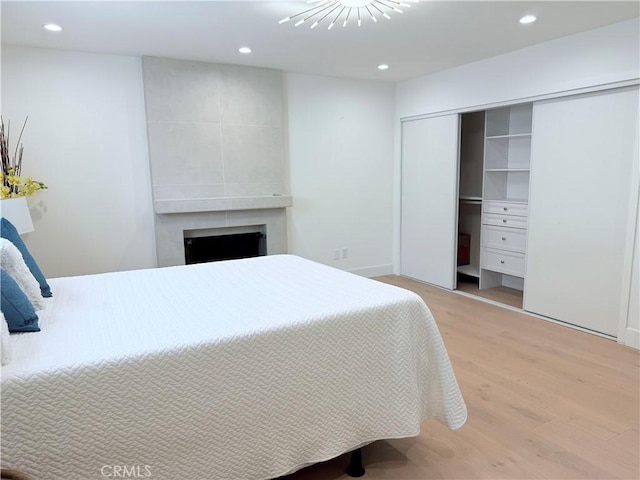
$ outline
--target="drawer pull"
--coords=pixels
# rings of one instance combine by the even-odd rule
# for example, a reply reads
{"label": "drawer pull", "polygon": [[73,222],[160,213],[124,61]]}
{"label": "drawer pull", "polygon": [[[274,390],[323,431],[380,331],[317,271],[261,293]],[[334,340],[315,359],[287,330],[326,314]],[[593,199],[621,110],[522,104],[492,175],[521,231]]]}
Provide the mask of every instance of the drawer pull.
{"label": "drawer pull", "polygon": [[[481,247],[481,268],[491,271],[510,275],[518,277],[524,278],[525,268],[525,253],[515,252],[511,253],[506,251],[508,243],[498,244],[501,248],[491,248]],[[499,236],[493,240],[499,240]],[[507,234],[507,238],[512,239]]]}
{"label": "drawer pull", "polygon": [[[483,225],[492,225],[504,227],[510,227],[519,228],[523,230],[527,229],[527,218],[522,216],[512,216],[511,214],[515,212],[515,210],[510,208],[508,213],[499,213],[495,214],[491,213],[485,213],[481,219]],[[501,231],[500,234],[496,235],[496,240],[499,240],[500,236],[498,235],[504,235],[508,231]]]}

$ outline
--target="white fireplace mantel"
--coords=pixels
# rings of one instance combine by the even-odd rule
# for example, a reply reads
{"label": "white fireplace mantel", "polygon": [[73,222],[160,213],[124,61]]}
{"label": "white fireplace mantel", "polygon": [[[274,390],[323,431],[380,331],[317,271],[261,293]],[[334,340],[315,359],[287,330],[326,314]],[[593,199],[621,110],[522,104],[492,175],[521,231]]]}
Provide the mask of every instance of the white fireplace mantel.
{"label": "white fireplace mantel", "polygon": [[158,214],[168,214],[229,211],[269,209],[291,207],[294,203],[291,195],[274,195],[270,196],[250,196],[182,199],[154,200],[154,211]]}

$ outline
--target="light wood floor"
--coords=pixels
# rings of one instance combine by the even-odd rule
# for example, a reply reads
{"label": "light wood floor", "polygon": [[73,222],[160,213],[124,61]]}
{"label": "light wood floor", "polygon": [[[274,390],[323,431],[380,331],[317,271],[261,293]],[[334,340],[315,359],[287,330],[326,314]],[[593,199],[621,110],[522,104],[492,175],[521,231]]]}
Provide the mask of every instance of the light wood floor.
{"label": "light wood floor", "polygon": [[478,286],[477,280],[473,282],[465,281],[461,278],[459,278],[457,284],[457,289],[461,291],[485,298],[521,309],[523,305],[523,292],[512,288],[504,287],[503,286],[480,290]]}
{"label": "light wood floor", "polygon": [[[437,321],[468,408],[468,422],[461,428],[453,432],[436,421],[423,422],[420,436],[407,439],[375,442],[363,449],[363,459],[367,472],[364,478],[409,480],[430,479],[639,479],[639,408],[639,352],[609,340],[504,309],[456,294],[393,276],[378,279],[413,290],[423,297]],[[347,455],[310,467],[284,478],[288,480],[328,480],[349,478],[342,472],[348,461]]]}

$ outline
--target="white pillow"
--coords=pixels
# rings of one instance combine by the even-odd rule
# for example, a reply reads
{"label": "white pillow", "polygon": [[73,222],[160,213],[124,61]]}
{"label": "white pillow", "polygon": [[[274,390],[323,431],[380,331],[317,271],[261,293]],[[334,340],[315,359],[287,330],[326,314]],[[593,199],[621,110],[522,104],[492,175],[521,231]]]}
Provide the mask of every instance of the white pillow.
{"label": "white pillow", "polygon": [[10,241],[0,237],[0,266],[13,278],[32,304],[35,310],[42,310],[45,306],[45,302],[42,296],[39,284],[27,266],[18,248]]}
{"label": "white pillow", "polygon": [[8,325],[2,312],[0,310],[0,363],[2,366],[10,364],[11,357],[10,344]]}

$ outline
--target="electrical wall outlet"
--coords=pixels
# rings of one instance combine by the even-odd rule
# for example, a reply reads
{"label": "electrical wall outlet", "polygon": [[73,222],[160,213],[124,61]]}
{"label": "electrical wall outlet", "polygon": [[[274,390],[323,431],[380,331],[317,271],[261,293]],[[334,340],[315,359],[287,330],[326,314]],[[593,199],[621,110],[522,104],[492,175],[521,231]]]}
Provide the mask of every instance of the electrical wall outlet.
{"label": "electrical wall outlet", "polygon": [[344,259],[348,258],[349,252],[347,247],[343,247],[341,250],[341,258]]}
{"label": "electrical wall outlet", "polygon": [[341,253],[340,249],[335,249],[333,252],[333,256],[334,260],[339,260],[340,258]]}

